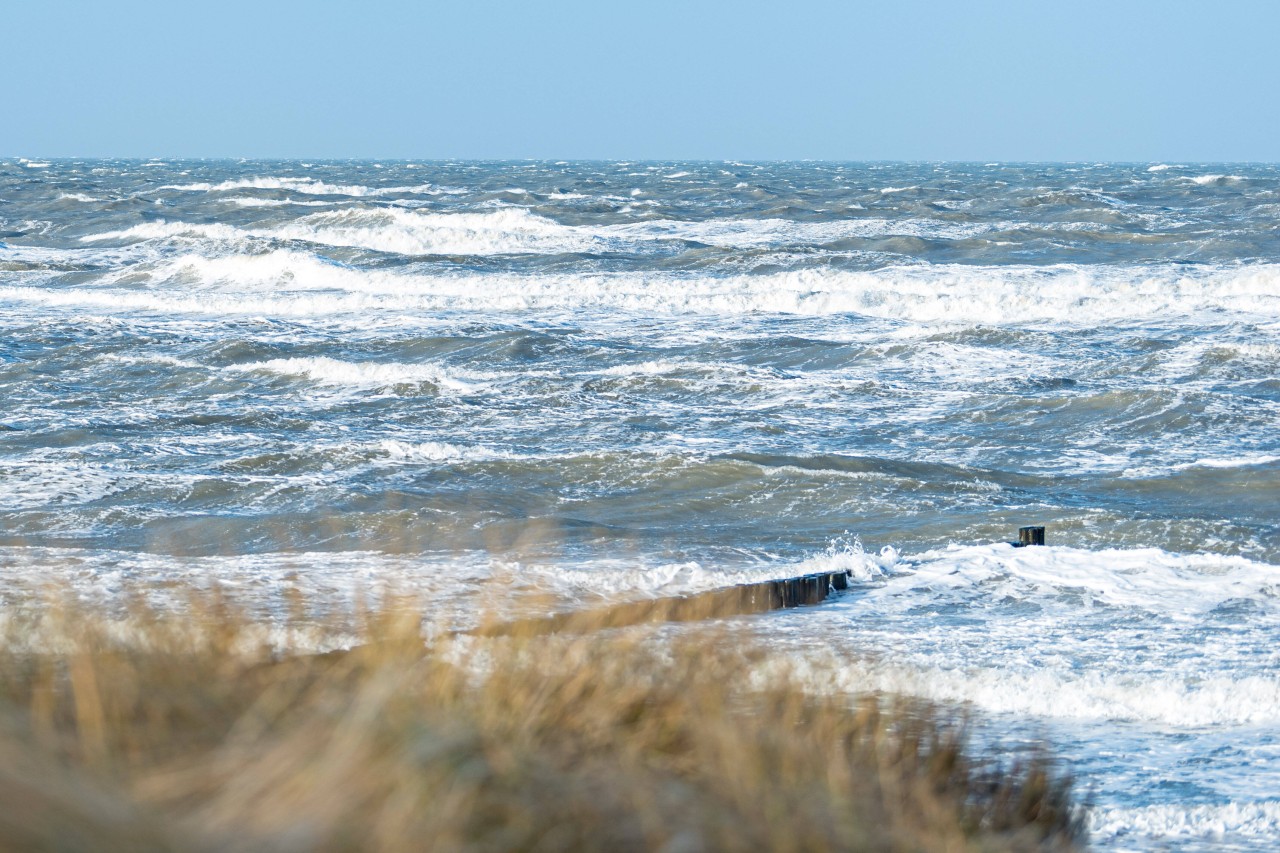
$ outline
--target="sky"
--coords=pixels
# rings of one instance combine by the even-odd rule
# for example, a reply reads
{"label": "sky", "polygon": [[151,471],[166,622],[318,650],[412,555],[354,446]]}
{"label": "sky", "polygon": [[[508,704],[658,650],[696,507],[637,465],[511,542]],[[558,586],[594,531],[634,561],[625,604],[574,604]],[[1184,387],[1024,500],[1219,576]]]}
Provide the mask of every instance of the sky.
{"label": "sky", "polygon": [[170,0],[6,0],[0,64],[0,156],[77,157],[720,159],[1163,161],[1280,161],[1280,1],[1041,0],[704,2],[693,0],[467,2]]}

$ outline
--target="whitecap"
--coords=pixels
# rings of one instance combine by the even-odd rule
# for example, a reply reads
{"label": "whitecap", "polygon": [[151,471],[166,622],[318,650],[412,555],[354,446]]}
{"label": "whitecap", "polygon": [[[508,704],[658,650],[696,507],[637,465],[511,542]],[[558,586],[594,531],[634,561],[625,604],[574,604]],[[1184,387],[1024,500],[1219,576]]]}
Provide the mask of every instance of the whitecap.
{"label": "whitecap", "polygon": [[[363,312],[479,311],[626,312],[653,316],[777,314],[820,316],[845,313],[924,324],[1025,324],[1082,325],[1205,315],[1220,323],[1222,313],[1271,318],[1280,310],[1280,265],[1263,264],[1191,269],[1179,266],[1113,267],[1060,265],[1051,267],[915,265],[861,272],[812,269],[769,274],[710,277],[675,273],[483,274],[419,274],[345,266],[299,251],[280,249],[258,254],[229,254],[212,258],[194,254],[129,267],[102,277],[92,286],[51,289],[0,284],[0,298],[21,302],[114,309],[301,316]],[[151,223],[130,229],[131,233],[205,234],[228,238],[245,235],[227,226],[169,226]],[[221,293],[190,292],[192,282]]]}
{"label": "whitecap", "polygon": [[1174,554],[1157,548],[1090,550],[1063,546],[1016,549],[1004,544],[951,547],[925,552],[900,564],[911,573],[898,578],[894,585],[871,595],[886,606],[906,605],[906,600],[897,597],[903,589],[928,589],[934,596],[967,598],[976,588],[995,589],[1006,587],[1021,597],[1044,597],[1065,589],[1087,592],[1094,601],[1117,607],[1141,609],[1153,613],[1188,615],[1205,613],[1230,600],[1269,601],[1280,589],[1280,567],[1239,557],[1214,554]]}
{"label": "whitecap", "polygon": [[233,226],[220,223],[202,224],[182,222],[169,222],[165,220],[156,220],[122,229],[96,233],[79,237],[80,241],[87,243],[111,241],[139,241],[162,240],[177,238],[190,238],[223,241],[243,240],[251,235],[247,232]]}
{"label": "whitecap", "polygon": [[451,194],[465,192],[459,188],[439,187],[429,184],[413,186],[375,187],[348,184],[344,185],[331,184],[312,178],[273,177],[267,176],[229,180],[217,183],[200,182],[185,184],[160,186],[161,190],[214,193],[242,189],[258,189],[283,190],[307,194],[328,195],[342,195],[358,197],[370,196]]}
{"label": "whitecap", "polygon": [[[945,665],[929,665],[928,661],[896,662],[852,659],[843,662],[834,686],[851,693],[882,692],[910,695],[946,704],[966,703],[988,713],[1088,721],[1124,721],[1180,728],[1197,728],[1213,725],[1273,725],[1280,722],[1280,680],[1273,676],[1199,675],[1185,678],[1172,673],[1133,675],[1109,671],[1068,672],[1050,668],[1024,670],[1011,661],[963,666],[950,662]],[[831,682],[831,676],[817,668],[810,678],[816,686]]]}
{"label": "whitecap", "polygon": [[1231,468],[1252,467],[1280,462],[1280,456],[1261,454],[1244,454],[1231,457],[1221,458],[1204,458],[1188,463],[1181,464],[1175,467],[1180,470],[1194,467],[1207,468]]}
{"label": "whitecap", "polygon": [[247,208],[298,207],[326,207],[339,203],[334,201],[314,200],[283,199],[252,197],[232,197],[221,199],[221,201],[240,207]]}
{"label": "whitecap", "polygon": [[389,439],[378,442],[374,447],[378,453],[398,462],[420,463],[488,461],[498,459],[511,458],[512,454],[483,447],[458,445],[446,442],[429,441],[421,442],[411,442]]}
{"label": "whitecap", "polygon": [[460,379],[440,365],[385,362],[350,362],[327,357],[302,357],[277,359],[231,366],[226,369],[233,372],[265,372],[288,376],[299,376],[320,384],[357,388],[381,388],[409,384],[428,384],[451,393],[474,393],[484,388],[482,384]]}
{"label": "whitecap", "polygon": [[349,209],[315,214],[277,228],[255,232],[260,236],[306,241],[320,244],[363,248],[409,255],[479,255],[583,252],[604,248],[604,244],[587,229],[565,226],[521,208],[506,208],[484,213],[432,213],[391,208],[372,209]]}
{"label": "whitecap", "polygon": [[1190,176],[1185,179],[1202,186],[1223,184],[1245,180],[1244,176],[1235,175],[1213,174],[1198,176]]}
{"label": "whitecap", "polygon": [[1215,840],[1236,839],[1273,840],[1280,835],[1280,800],[1265,800],[1254,802],[1235,802],[1213,805],[1157,805],[1135,808],[1096,808],[1088,811],[1087,827],[1092,841],[1112,845],[1135,836],[1152,839],[1173,840]]}

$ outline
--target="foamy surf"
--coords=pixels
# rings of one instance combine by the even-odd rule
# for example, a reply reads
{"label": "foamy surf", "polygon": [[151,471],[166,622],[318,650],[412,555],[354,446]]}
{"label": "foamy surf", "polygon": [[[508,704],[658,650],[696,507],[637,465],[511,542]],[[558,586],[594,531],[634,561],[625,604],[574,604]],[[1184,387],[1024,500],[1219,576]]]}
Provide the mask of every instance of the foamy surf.
{"label": "foamy surf", "polygon": [[[838,683],[851,693],[874,691],[914,696],[936,702],[965,705],[990,714],[1031,716],[1045,720],[1134,723],[1191,730],[1211,726],[1275,725],[1280,719],[1280,677],[1191,676],[1187,680],[1107,673],[1016,672],[1004,667],[956,669],[950,667],[900,666],[855,661],[841,666]],[[830,680],[825,673],[818,676],[817,683],[826,684]]]}
{"label": "foamy surf", "polygon": [[1247,845],[1251,842],[1266,843],[1280,832],[1280,801],[1264,800],[1255,802],[1234,802],[1215,805],[1157,806],[1123,809],[1093,809],[1088,816],[1088,829],[1093,842],[1108,849],[1124,849],[1133,844],[1160,842],[1163,850],[1167,844],[1183,844],[1194,841],[1208,841],[1227,849],[1232,845]]}
{"label": "foamy surf", "polygon": [[[918,323],[1003,325],[1037,323],[1080,325],[1148,319],[1229,316],[1245,319],[1273,317],[1280,308],[1280,267],[1272,264],[1187,271],[1181,268],[1087,268],[1071,266],[1047,268],[891,267],[871,272],[800,271],[751,276],[699,277],[682,274],[585,273],[570,275],[427,275],[355,268],[293,250],[278,249],[259,254],[189,255],[107,276],[155,285],[191,283],[224,290],[251,289],[247,296],[185,297],[178,288],[150,292],[127,291],[110,298],[101,287],[60,289],[0,287],[0,299],[51,304],[101,306],[118,299],[122,308],[210,313],[323,314],[359,310],[368,304],[360,295],[377,295],[379,311],[561,312],[585,310],[660,315],[739,316],[757,314],[824,316],[845,314]],[[334,296],[306,301],[289,291],[334,290]]]}
{"label": "foamy surf", "polygon": [[926,593],[928,597],[967,596],[980,587],[994,594],[1001,591],[1051,604],[1054,597],[1066,592],[1078,597],[1083,595],[1095,605],[1142,609],[1149,612],[1172,615],[1204,614],[1232,600],[1246,600],[1265,607],[1280,607],[1280,567],[1243,558],[1208,554],[1172,554],[1159,549],[1113,549],[1098,551],[1061,546],[1025,549],[1000,544],[959,546],[924,553],[896,563],[899,573],[895,586],[876,591],[871,597],[884,607],[912,606],[899,589],[907,585]]}

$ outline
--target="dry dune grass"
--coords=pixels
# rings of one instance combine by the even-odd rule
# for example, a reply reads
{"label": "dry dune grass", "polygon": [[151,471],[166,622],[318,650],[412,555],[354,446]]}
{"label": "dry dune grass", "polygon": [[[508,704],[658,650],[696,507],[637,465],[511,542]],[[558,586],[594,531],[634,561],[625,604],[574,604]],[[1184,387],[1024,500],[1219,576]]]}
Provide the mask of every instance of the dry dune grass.
{"label": "dry dune grass", "polygon": [[421,615],[395,601],[360,617],[358,647],[328,654],[283,654],[262,643],[261,625],[213,595],[192,593],[181,616],[138,605],[107,618],[66,602],[8,622],[0,655],[0,845],[13,850],[532,851],[578,850],[1067,850],[1083,843],[1068,784],[1039,759],[997,769],[967,757],[960,733],[923,707],[886,699],[821,698],[768,671],[766,653],[723,633],[686,631],[657,643],[652,629],[612,630],[568,636],[454,636],[423,643]]}

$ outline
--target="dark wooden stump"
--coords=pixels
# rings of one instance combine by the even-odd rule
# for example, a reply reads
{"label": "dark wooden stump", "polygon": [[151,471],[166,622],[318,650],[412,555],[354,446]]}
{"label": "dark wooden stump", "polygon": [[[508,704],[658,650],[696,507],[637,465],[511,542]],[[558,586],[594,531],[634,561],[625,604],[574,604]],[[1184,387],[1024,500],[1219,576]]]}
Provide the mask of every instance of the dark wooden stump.
{"label": "dark wooden stump", "polygon": [[1045,526],[1027,526],[1019,528],[1019,540],[1016,544],[1023,547],[1028,546],[1043,546],[1045,543]]}

